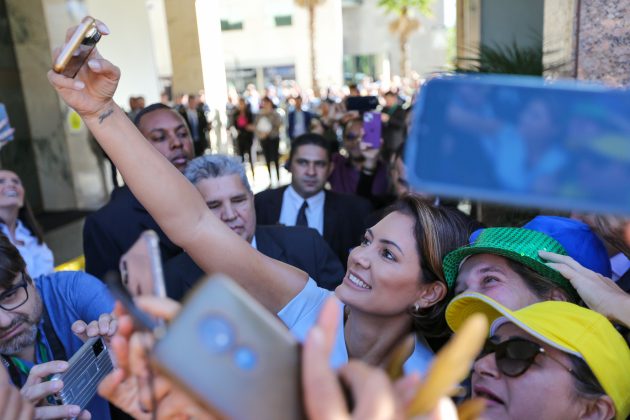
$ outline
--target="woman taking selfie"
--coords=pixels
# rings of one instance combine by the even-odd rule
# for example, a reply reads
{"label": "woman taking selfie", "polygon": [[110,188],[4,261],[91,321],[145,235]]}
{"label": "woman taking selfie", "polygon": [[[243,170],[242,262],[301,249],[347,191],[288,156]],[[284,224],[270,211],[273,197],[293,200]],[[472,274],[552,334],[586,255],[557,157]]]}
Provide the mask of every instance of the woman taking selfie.
{"label": "woman taking selfie", "polygon": [[[120,70],[95,52],[74,80],[50,71],[49,79],[65,102],[80,114],[98,141],[120,170],[134,194],[173,241],[184,249],[206,273],[223,272],[234,279],[273,313],[277,313],[298,338],[304,338],[316,321],[319,311],[330,292],[318,288],[313,280],[300,270],[264,256],[240,238],[210,211],[196,189],[147,142],[112,99],[120,76]],[[416,197],[407,197],[396,204],[380,222],[367,231],[361,245],[352,250],[348,260],[348,270],[335,294],[346,308],[343,326],[338,333],[331,361],[336,366],[347,361],[348,357],[358,358],[374,365],[381,365],[401,339],[413,331],[421,335],[446,334],[443,313],[448,292],[441,266],[442,258],[450,251],[466,243],[471,230],[469,219],[452,210],[432,207]],[[422,344],[416,343],[408,369],[423,370],[432,353]],[[144,165],[136,165],[141,157]]]}
{"label": "woman taking selfie", "polygon": [[25,198],[25,191],[20,178],[16,173],[8,170],[0,170],[0,228],[3,233],[19,251],[26,264],[29,275],[34,278],[44,274],[48,274],[54,271],[54,261],[52,252],[44,242],[42,230],[37,222],[29,205]]}

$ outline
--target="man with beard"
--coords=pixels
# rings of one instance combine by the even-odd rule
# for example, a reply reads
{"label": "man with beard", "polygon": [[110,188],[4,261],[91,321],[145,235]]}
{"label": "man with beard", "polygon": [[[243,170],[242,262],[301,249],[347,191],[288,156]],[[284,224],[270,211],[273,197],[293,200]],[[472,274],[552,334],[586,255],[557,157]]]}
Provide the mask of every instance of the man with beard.
{"label": "man with beard", "polygon": [[27,273],[24,261],[17,250],[4,235],[0,235],[0,359],[4,368],[8,371],[12,383],[21,389],[21,394],[37,407],[35,411],[36,418],[89,418],[90,413],[94,418],[109,418],[109,411],[106,401],[97,396],[87,405],[87,412],[80,413],[79,407],[71,405],[51,406],[47,405],[47,397],[61,390],[63,386],[62,381],[46,381],[49,376],[66,370],[68,366],[67,360],[80,349],[86,339],[97,335],[110,336],[115,333],[116,325],[110,313],[113,309],[113,300],[102,283],[93,277],[80,272],[59,272],[38,277],[34,281]]}
{"label": "man with beard", "polygon": [[[133,195],[127,186],[113,190],[110,200],[104,207],[86,218],[83,233],[83,245],[87,272],[99,278],[103,277],[107,271],[118,270],[119,259],[133,244],[143,231],[151,229],[159,234],[161,259],[165,261],[181,253],[181,249],[172,243],[149,214]],[[155,149],[159,152],[179,170],[183,172],[189,160],[193,158],[193,146],[189,129],[183,118],[178,112],[163,104],[157,103],[144,108],[137,114],[134,123]]]}

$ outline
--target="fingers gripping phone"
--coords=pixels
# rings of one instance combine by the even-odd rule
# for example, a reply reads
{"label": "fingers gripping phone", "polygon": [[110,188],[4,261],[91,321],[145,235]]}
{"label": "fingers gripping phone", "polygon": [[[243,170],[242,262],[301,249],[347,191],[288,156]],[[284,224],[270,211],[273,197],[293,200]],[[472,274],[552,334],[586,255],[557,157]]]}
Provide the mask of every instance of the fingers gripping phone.
{"label": "fingers gripping phone", "polygon": [[156,232],[148,230],[141,234],[137,241],[132,246],[121,258],[119,267],[120,269],[122,282],[132,296],[149,295],[160,297],[166,297],[164,278],[159,249],[159,238]]}
{"label": "fingers gripping phone", "polygon": [[53,376],[50,381],[63,380],[63,389],[54,395],[55,401],[59,405],[77,405],[83,410],[97,393],[98,386],[104,377],[110,373],[113,369],[113,365],[107,345],[102,337],[94,337],[87,340],[84,344],[69,360],[69,368],[64,372]]}
{"label": "fingers gripping phone", "polygon": [[233,419],[283,420],[304,418],[301,400],[301,387],[299,374],[300,360],[299,344],[282,323],[233,281],[223,276],[217,275],[209,278],[200,284],[188,298],[181,312],[170,325],[164,337],[156,343],[153,356],[158,369],[185,388],[210,410],[222,417]]}
{"label": "fingers gripping phone", "polygon": [[94,18],[87,16],[81,22],[71,37],[63,47],[59,55],[53,65],[53,71],[60,73],[67,77],[74,78],[102,36],[98,29]]}

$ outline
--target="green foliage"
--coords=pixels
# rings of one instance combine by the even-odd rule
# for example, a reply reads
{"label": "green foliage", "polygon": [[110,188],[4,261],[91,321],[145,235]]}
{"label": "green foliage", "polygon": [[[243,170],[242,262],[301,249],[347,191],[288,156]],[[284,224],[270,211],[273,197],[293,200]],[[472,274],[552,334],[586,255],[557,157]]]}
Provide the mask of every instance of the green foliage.
{"label": "green foliage", "polygon": [[543,66],[543,57],[544,53],[543,46],[527,47],[519,46],[514,41],[511,45],[505,46],[493,45],[495,46],[482,45],[477,52],[477,57],[473,58],[459,58],[460,65],[455,71],[466,72],[512,74],[542,76],[545,71],[556,69],[562,65],[562,63],[553,63],[547,66]]}
{"label": "green foliage", "polygon": [[378,6],[384,8],[389,13],[394,13],[400,15],[406,14],[410,10],[416,10],[423,15],[428,17],[432,15],[432,8],[433,0],[378,0]]}

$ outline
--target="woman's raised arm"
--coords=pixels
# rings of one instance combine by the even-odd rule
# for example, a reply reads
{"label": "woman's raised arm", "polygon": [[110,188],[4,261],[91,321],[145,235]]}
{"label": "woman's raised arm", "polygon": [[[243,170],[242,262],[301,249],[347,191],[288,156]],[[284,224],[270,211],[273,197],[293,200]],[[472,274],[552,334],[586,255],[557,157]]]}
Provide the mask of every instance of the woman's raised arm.
{"label": "woman's raised arm", "polygon": [[[194,186],[147,141],[112,99],[120,77],[120,70],[110,62],[103,59],[95,49],[74,80],[49,70],[48,77],[51,83],[65,102],[78,112],[99,143],[118,168],[133,193],[172,241],[183,248],[205,272],[221,272],[227,274],[239,283],[271,311],[277,312],[304,287],[307,275],[298,269],[269,258],[256,251],[245,241],[234,233],[207,208],[202,198]],[[99,28],[105,35],[110,32],[100,21]]]}

